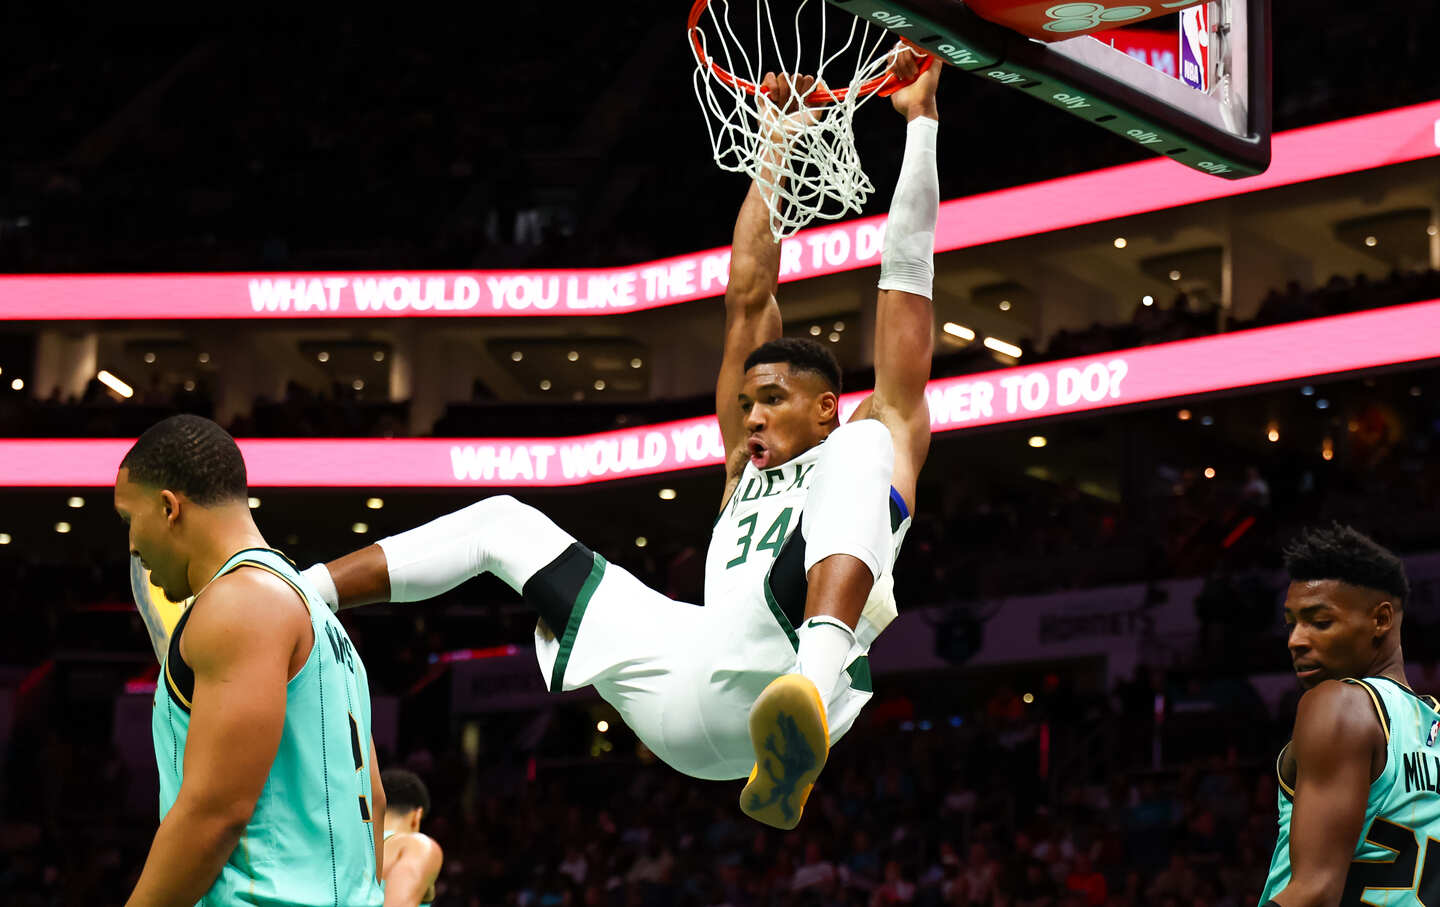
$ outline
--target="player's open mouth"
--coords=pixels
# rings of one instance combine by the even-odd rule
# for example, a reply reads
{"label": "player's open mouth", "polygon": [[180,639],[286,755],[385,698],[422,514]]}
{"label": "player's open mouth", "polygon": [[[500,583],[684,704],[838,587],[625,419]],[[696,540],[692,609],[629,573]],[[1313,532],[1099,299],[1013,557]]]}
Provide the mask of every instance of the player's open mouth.
{"label": "player's open mouth", "polygon": [[770,458],[768,449],[762,440],[752,437],[748,442],[748,451],[750,461],[758,468],[765,468],[768,464]]}
{"label": "player's open mouth", "polygon": [[1321,666],[1310,664],[1294,664],[1294,670],[1297,677],[1303,679],[1309,679],[1320,675],[1322,671]]}

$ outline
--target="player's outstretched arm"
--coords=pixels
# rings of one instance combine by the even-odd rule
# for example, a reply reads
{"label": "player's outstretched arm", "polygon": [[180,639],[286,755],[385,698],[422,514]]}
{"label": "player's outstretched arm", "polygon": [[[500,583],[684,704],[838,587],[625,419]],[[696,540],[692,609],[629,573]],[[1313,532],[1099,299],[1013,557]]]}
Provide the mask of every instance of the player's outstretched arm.
{"label": "player's outstretched arm", "polygon": [[307,615],[287,584],[257,571],[242,571],[215,582],[196,605],[183,639],[184,657],[194,671],[194,696],[183,766],[183,780],[175,803],[160,825],[140,877],[128,903],[129,907],[191,907],[210,889],[245,830],[270,771],[283,733],[289,665],[296,647],[314,637]]}
{"label": "player's outstretched arm", "polygon": [[874,394],[863,402],[851,418],[874,418],[889,427],[895,442],[894,485],[913,512],[916,480],[928,453],[930,437],[929,415],[925,397],[933,350],[933,252],[939,200],[935,153],[938,116],[936,90],[941,65],[935,64],[917,76],[920,61],[912,54],[901,50],[892,69],[898,77],[915,81],[892,96],[892,103],[907,121],[906,148],[888,219],[877,301],[874,360],[876,379]]}
{"label": "player's outstretched arm", "polygon": [[1300,701],[1291,746],[1298,768],[1290,830],[1291,881],[1272,901],[1282,907],[1338,906],[1362,829],[1377,753],[1384,753],[1385,739],[1372,701],[1363,687],[1331,680],[1307,692]]}

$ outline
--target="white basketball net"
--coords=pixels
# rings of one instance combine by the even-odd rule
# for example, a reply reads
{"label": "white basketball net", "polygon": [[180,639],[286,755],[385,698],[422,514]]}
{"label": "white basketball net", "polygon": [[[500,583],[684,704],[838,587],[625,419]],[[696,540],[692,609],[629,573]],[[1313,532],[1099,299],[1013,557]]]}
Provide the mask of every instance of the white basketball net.
{"label": "white basketball net", "polygon": [[[832,220],[859,212],[874,188],[864,173],[855,147],[852,123],[857,108],[872,95],[857,90],[861,84],[884,73],[890,67],[894,38],[883,28],[871,25],[847,13],[830,11],[824,0],[800,0],[785,51],[767,0],[754,0],[754,22],[741,26],[748,36],[743,41],[731,23],[729,0],[711,0],[694,30],[699,47],[691,46],[697,61],[693,84],[705,118],[715,161],[723,170],[746,174],[760,183],[771,214],[771,232],[777,241],[793,235],[816,218]],[[711,59],[731,75],[759,87],[766,72],[815,76],[815,85],[800,98],[814,103],[817,90],[845,95],[833,103],[784,112],[765,95],[725,81],[708,65]],[[799,47],[802,35],[812,45],[805,49],[803,66]],[[826,21],[835,15],[849,21],[838,25]],[[807,6],[818,7],[805,17]]]}

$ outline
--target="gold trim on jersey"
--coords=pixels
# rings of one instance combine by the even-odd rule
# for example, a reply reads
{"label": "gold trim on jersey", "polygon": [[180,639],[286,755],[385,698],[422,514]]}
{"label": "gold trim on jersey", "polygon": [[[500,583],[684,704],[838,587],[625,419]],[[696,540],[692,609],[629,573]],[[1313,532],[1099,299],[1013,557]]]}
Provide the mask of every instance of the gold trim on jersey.
{"label": "gold trim on jersey", "polygon": [[1275,765],[1276,776],[1280,787],[1287,797],[1293,801],[1295,794],[1295,790],[1284,781],[1282,767],[1284,754],[1289,750],[1290,743],[1288,741],[1282,748],[1277,755]]}
{"label": "gold trim on jersey", "polygon": [[1391,733],[1388,712],[1376,690],[1366,681],[1355,678],[1345,678],[1344,682],[1361,686],[1370,697],[1380,721],[1388,748],[1391,737]]}
{"label": "gold trim on jersey", "polygon": [[191,701],[180,691],[178,686],[171,675],[170,668],[170,660],[167,656],[164,661],[164,671],[166,680],[170,691],[183,705],[188,711],[193,708]]}

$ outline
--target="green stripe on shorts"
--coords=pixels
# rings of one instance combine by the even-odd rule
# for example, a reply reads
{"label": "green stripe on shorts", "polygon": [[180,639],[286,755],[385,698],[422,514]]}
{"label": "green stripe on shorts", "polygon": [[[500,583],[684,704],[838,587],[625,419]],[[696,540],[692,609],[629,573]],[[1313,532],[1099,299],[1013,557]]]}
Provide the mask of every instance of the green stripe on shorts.
{"label": "green stripe on shorts", "polygon": [[566,625],[552,673],[551,692],[562,692],[565,672],[585,611],[604,575],[606,567],[606,560],[598,554],[594,554],[594,561],[590,572],[578,594]]}

